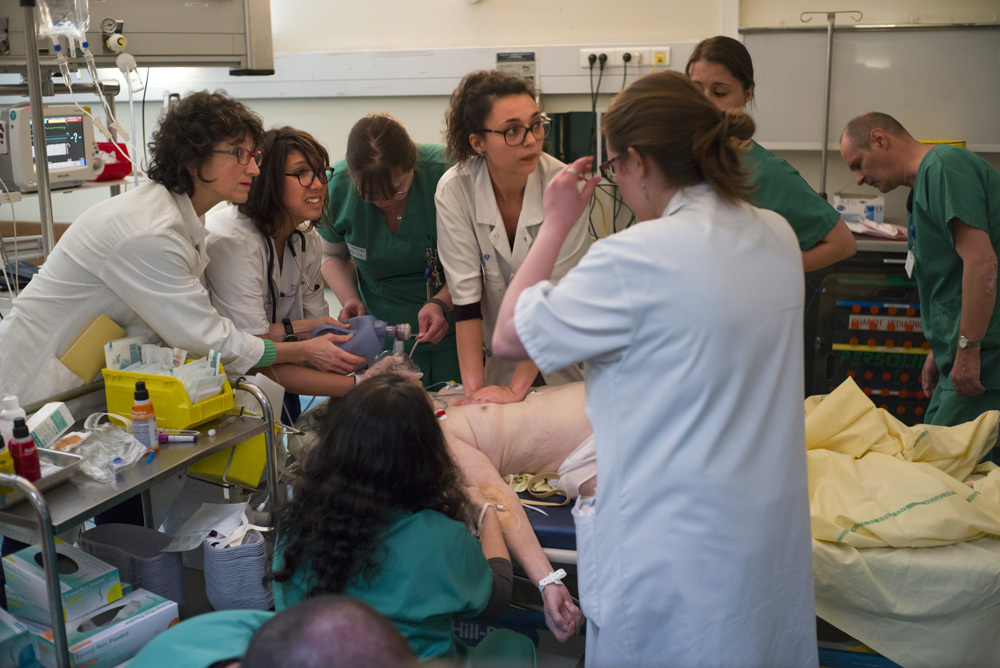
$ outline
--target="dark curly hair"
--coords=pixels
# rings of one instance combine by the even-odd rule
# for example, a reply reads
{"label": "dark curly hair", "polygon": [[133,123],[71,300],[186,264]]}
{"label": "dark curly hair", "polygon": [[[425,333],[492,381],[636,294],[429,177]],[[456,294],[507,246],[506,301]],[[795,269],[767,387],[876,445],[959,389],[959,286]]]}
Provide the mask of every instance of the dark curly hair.
{"label": "dark curly hair", "polygon": [[476,156],[468,138],[473,134],[480,134],[496,100],[507,97],[522,95],[535,96],[535,89],[528,80],[509,74],[493,70],[471,72],[465,76],[451,95],[449,108],[446,113],[446,124],[445,137],[449,156],[458,163]]}
{"label": "dark curly hair", "polygon": [[[266,131],[259,146],[263,154],[260,173],[254,180],[246,201],[238,206],[239,211],[250,219],[258,231],[271,238],[285,219],[289,210],[283,199],[286,175],[286,162],[289,151],[297,151],[305,158],[311,170],[319,173],[329,169],[329,156],[327,151],[312,135],[288,126]],[[330,202],[324,188],[324,215]],[[317,221],[310,221],[310,228],[314,226]]]}
{"label": "dark curly hair", "polygon": [[392,179],[393,171],[408,172],[416,167],[417,157],[416,146],[401,123],[389,114],[380,113],[365,116],[354,125],[347,140],[346,163],[355,188],[367,200],[389,200],[395,196],[396,189]]}
{"label": "dark curly hair", "polygon": [[284,583],[307,568],[310,573],[307,596],[342,592],[358,575],[368,575],[377,564],[377,541],[389,518],[396,512],[412,513],[429,508],[461,521],[465,518],[467,501],[458,486],[459,476],[425,391],[396,375],[382,375],[366,381],[345,395],[329,410],[322,427],[318,444],[307,454],[302,463],[303,474],[294,486],[294,497],[276,512],[278,539],[284,558],[282,568],[270,574],[266,579]]}
{"label": "dark curly hair", "polygon": [[193,195],[195,183],[187,167],[194,167],[199,179],[204,181],[201,170],[213,154],[214,146],[226,141],[238,144],[250,138],[254,146],[259,145],[264,132],[260,117],[240,102],[219,91],[212,93],[202,91],[189,94],[170,108],[155,131],[149,144],[150,162],[147,172],[148,179],[163,185],[174,193]]}

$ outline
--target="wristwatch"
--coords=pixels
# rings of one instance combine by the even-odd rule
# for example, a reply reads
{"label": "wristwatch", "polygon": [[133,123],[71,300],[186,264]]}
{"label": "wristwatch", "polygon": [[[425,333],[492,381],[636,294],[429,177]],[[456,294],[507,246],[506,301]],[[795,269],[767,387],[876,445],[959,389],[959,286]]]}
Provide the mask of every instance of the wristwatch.
{"label": "wristwatch", "polygon": [[295,335],[290,319],[287,318],[282,320],[285,332],[284,342],[296,342],[300,340],[299,337]]}
{"label": "wristwatch", "polygon": [[958,340],[958,348],[963,349],[973,348],[977,348],[981,347],[981,341],[972,341],[963,335],[959,335]]}

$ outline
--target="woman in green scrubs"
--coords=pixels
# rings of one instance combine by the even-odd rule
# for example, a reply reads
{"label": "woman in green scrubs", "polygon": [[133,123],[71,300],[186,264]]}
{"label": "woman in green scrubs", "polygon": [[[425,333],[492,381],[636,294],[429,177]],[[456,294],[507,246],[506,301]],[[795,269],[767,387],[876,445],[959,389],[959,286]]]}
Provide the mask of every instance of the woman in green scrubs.
{"label": "woman in green scrubs", "polygon": [[[791,165],[750,139],[747,152],[741,154],[742,167],[751,171],[750,183],[755,187],[752,193],[755,206],[780,213],[795,231],[803,257],[805,272],[817,270],[854,255],[856,243],[851,232],[836,210],[813,190]],[[740,110],[754,98],[753,66],[750,54],[742,43],[729,37],[718,36],[701,41],[695,48],[687,64],[686,72],[720,110]]]}
{"label": "woman in green scrubs", "polygon": [[343,307],[338,317],[341,321],[367,312],[390,324],[409,323],[418,336],[419,345],[412,358],[423,372],[425,386],[460,378],[453,325],[448,317],[453,305],[437,257],[436,210],[433,196],[439,179],[450,166],[442,146],[413,143],[402,124],[388,114],[373,114],[358,120],[348,138],[346,159],[335,164],[329,187],[329,211],[317,230],[325,240],[322,273]]}
{"label": "woman in green scrubs", "polygon": [[[386,374],[364,382],[341,399],[326,416],[319,443],[307,453],[291,499],[276,514],[277,540],[271,574],[276,612],[310,597],[339,592],[365,602],[394,623],[421,661],[440,658],[442,666],[497,665],[528,668],[535,665],[535,649],[528,638],[505,629],[493,631],[472,651],[453,634],[454,616],[497,616],[507,608],[513,584],[512,566],[504,543],[500,515],[505,510],[488,502],[478,487],[464,489],[426,392],[398,376]],[[476,530],[476,539],[466,521]]]}

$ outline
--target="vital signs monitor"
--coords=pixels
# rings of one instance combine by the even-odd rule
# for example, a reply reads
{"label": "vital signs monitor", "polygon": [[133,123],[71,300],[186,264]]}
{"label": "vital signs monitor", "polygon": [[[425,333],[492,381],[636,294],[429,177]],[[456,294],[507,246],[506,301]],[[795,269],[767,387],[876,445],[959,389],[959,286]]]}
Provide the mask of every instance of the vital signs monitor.
{"label": "vital signs monitor", "polygon": [[[43,109],[50,187],[54,189],[77,186],[100,175],[104,165],[95,139],[93,122],[84,112],[72,105],[45,105]],[[38,190],[30,106],[26,103],[19,103],[6,108],[3,114],[0,138],[0,177],[9,191],[34,192]]]}

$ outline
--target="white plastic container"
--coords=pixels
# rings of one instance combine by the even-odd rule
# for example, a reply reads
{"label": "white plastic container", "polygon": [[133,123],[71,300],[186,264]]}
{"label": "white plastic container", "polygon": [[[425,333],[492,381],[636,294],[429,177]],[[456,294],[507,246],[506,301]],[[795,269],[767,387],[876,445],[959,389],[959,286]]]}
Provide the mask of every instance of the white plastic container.
{"label": "white plastic container", "polygon": [[13,431],[13,422],[15,418],[26,418],[26,414],[24,410],[19,407],[18,399],[15,395],[2,398],[2,410],[0,410],[0,437],[2,437],[3,446],[6,447],[12,437]]}

